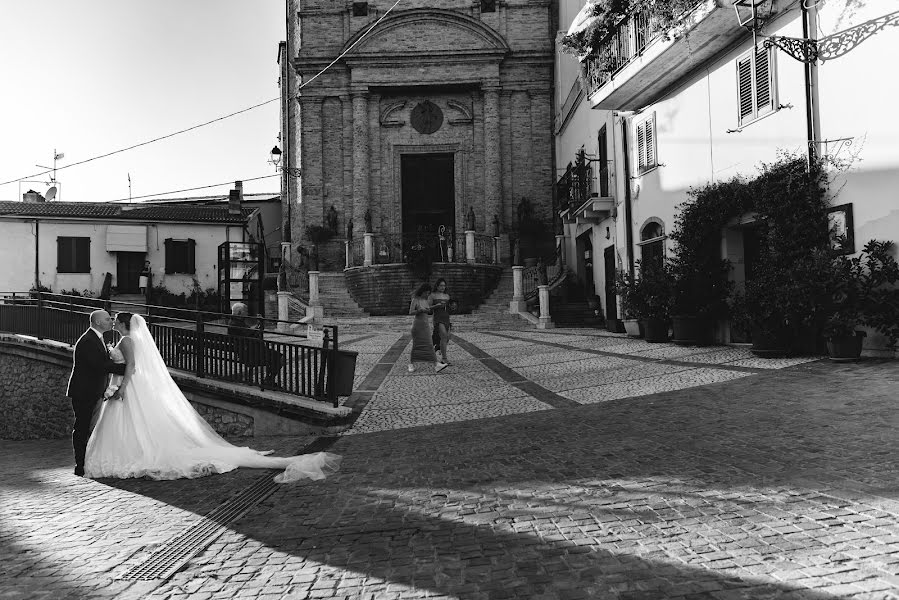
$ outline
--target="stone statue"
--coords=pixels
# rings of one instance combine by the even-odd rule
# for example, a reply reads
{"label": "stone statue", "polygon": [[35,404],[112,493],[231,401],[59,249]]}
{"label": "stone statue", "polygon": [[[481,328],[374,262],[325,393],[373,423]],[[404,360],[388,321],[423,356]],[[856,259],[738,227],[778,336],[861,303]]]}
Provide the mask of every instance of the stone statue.
{"label": "stone statue", "polygon": [[466,229],[471,231],[475,230],[475,214],[472,206],[470,206],[468,212],[466,216]]}
{"label": "stone statue", "polygon": [[346,226],[346,238],[349,242],[353,240],[353,229],[354,225],[352,219],[348,219]]}
{"label": "stone statue", "polygon": [[325,216],[326,226],[332,233],[337,234],[338,230],[338,214],[336,209],[334,205],[331,205]]}
{"label": "stone statue", "polygon": [[500,224],[498,216],[494,213],[492,222],[493,228],[493,237],[500,237]]}
{"label": "stone statue", "polygon": [[372,233],[372,215],[370,209],[366,209],[364,215],[365,233]]}

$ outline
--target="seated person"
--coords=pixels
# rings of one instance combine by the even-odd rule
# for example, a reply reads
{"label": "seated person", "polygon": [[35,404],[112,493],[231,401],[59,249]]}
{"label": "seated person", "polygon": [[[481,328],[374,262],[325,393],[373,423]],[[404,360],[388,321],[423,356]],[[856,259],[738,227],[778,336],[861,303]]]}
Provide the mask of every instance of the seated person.
{"label": "seated person", "polygon": [[265,367],[264,383],[270,385],[274,382],[274,377],[280,370],[283,363],[283,358],[282,354],[265,346],[259,333],[259,329],[262,325],[261,320],[255,329],[247,322],[248,308],[246,304],[236,302],[232,307],[232,315],[228,327],[228,335],[235,338],[234,351],[241,363],[250,367]]}

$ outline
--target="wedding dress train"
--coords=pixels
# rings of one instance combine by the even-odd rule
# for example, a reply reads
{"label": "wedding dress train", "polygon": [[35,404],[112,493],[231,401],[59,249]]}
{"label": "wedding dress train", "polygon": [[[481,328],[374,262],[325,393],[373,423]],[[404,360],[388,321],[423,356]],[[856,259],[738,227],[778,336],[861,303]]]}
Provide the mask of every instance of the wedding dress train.
{"label": "wedding dress train", "polygon": [[122,478],[145,477],[162,480],[197,477],[226,472],[242,467],[285,470],[274,478],[279,484],[305,479],[320,480],[338,469],[341,459],[339,455],[323,452],[290,457],[272,457],[269,453],[232,445],[221,437],[193,408],[170,376],[143,318],[134,314],[130,321],[135,370],[130,381],[122,393],[123,399],[104,402],[98,422],[88,442],[84,475],[93,478]]}

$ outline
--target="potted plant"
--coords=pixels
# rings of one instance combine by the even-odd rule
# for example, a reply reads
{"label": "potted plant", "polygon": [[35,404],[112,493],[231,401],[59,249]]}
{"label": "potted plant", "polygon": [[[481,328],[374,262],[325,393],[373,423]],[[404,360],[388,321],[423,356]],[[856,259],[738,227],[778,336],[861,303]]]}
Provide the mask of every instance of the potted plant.
{"label": "potted plant", "polygon": [[644,318],[642,320],[644,339],[648,342],[665,342],[669,340],[670,310],[672,301],[673,283],[671,273],[667,264],[660,264],[656,262],[647,262],[637,261],[640,272],[637,286],[642,296],[645,308]]}
{"label": "potted plant", "polygon": [[841,361],[857,360],[860,356],[866,332],[856,329],[861,326],[870,326],[889,339],[889,346],[894,346],[899,335],[899,291],[894,286],[899,279],[899,265],[890,252],[894,242],[870,240],[858,256],[852,257],[841,255],[830,260],[827,280],[830,302],[824,328],[830,360]]}
{"label": "potted plant", "polygon": [[616,291],[621,300],[624,327],[626,332],[630,337],[639,338],[643,337],[644,333],[639,321],[647,316],[647,309],[638,279],[627,272],[619,270],[616,274]]}

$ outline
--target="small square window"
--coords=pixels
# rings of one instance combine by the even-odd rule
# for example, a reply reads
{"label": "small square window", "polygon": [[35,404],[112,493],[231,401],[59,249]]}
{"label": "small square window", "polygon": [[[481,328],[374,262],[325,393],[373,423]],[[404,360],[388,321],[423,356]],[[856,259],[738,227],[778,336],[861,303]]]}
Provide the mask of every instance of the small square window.
{"label": "small square window", "polygon": [[57,273],[90,273],[90,247],[91,239],[88,237],[57,237]]}
{"label": "small square window", "polygon": [[496,0],[481,0],[481,13],[491,13],[496,11]]}
{"label": "small square window", "polygon": [[368,2],[354,2],[352,6],[352,13],[354,17],[367,16],[369,11]]}

